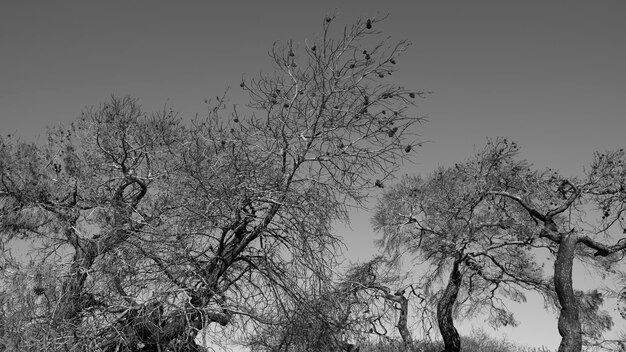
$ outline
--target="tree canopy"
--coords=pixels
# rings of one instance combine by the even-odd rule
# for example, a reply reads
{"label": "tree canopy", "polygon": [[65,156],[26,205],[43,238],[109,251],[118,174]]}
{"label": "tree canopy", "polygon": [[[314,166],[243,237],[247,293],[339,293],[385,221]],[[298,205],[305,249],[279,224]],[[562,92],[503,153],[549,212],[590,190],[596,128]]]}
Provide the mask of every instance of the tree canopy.
{"label": "tree canopy", "polygon": [[[447,351],[459,351],[459,336],[453,325],[453,316],[485,309],[490,313],[493,323],[505,325],[516,324],[500,297],[523,302],[525,290],[537,290],[559,310],[559,332],[563,338],[559,351],[581,351],[584,338],[591,346],[603,341],[602,333],[613,326],[611,318],[601,307],[604,297],[597,289],[584,293],[572,287],[573,259],[578,258],[609,274],[620,275],[618,264],[626,247],[624,239],[625,163],[623,150],[596,153],[584,177],[567,177],[554,170],[535,170],[531,164],[520,157],[517,145],[502,138],[492,139],[470,159],[442,169],[425,178],[418,176],[406,177],[382,196],[373,223],[383,234],[382,244],[392,255],[408,252],[427,267],[421,279],[427,295],[437,300],[439,325]],[[533,253],[543,247],[554,260],[554,275],[552,279],[545,278]],[[449,278],[440,294],[428,290],[449,272]]]}
{"label": "tree canopy", "polygon": [[[621,267],[626,250],[626,152],[622,149],[596,153],[581,175],[572,177],[551,169],[539,170],[521,156],[517,144],[504,138],[490,139],[469,158],[426,174],[405,176],[396,185],[385,187],[420,144],[418,127],[425,119],[416,112],[415,99],[428,93],[396,85],[393,77],[410,43],[389,41],[379,29],[382,19],[366,18],[340,29],[331,15],[321,22],[321,32],[311,40],[276,42],[269,52],[274,71],[242,79],[238,89],[247,97],[243,104],[231,104],[227,93],[209,101],[207,116],[183,117],[170,107],[147,113],[132,96],[116,96],[84,111],[71,124],[50,126],[43,143],[28,143],[11,136],[0,139],[0,350],[39,351],[206,351],[209,346],[234,342],[258,352],[359,350],[358,342],[400,338],[405,349],[415,346],[414,326],[421,326],[427,335],[436,320],[446,352],[459,352],[462,343],[454,322],[483,313],[494,328],[517,325],[506,301],[524,302],[529,291],[539,292],[559,313],[560,352],[580,352],[584,346],[623,346],[624,341],[603,339],[614,321],[602,307],[608,292],[596,289],[585,292],[575,289],[572,278],[577,260],[620,280],[614,293],[620,314],[626,317],[626,275]],[[349,209],[366,206],[371,190],[383,190],[371,223],[380,234],[381,255],[339,270],[343,242],[332,226],[349,220]],[[421,271],[409,280],[395,270],[406,257]],[[555,263],[553,272],[535,257],[540,252]],[[412,326],[411,315],[421,317]]]}
{"label": "tree canopy", "polygon": [[[417,263],[422,264],[424,270],[421,274],[420,285],[426,296],[436,303],[439,327],[448,351],[460,351],[460,338],[453,324],[453,316],[475,316],[477,312],[487,311],[490,323],[495,327],[518,324],[502,300],[506,298],[520,302],[525,301],[524,289],[532,289],[543,292],[548,288],[542,280],[542,267],[537,264],[531,251],[533,244],[528,234],[532,227],[525,219],[529,219],[519,205],[507,199],[497,199],[485,193],[502,174],[514,172],[527,166],[524,162],[511,161],[510,157],[517,153],[517,145],[498,141],[496,145],[491,145],[477,152],[473,158],[446,168],[442,167],[426,177],[408,176],[385,193],[379,202],[373,222],[375,228],[381,231],[383,236],[381,243],[392,256],[399,257],[401,253],[409,253]],[[439,281],[447,278],[444,288],[440,288]]]}
{"label": "tree canopy", "polygon": [[[306,302],[311,292],[321,291],[328,279],[341,241],[332,231],[333,222],[347,219],[347,206],[360,205],[369,190],[390,175],[416,144],[416,126],[423,120],[412,108],[412,99],[424,92],[394,86],[389,77],[408,43],[371,42],[379,36],[377,19],[360,20],[336,36],[331,30],[335,17],[324,19],[321,36],[299,47],[292,41],[275,45],[270,52],[276,72],[241,82],[241,88],[250,95],[246,110],[227,106],[225,97],[219,97],[207,116],[187,123],[171,109],[146,114],[134,98],[121,96],[88,110],[69,126],[51,127],[46,145],[31,144],[4,138],[0,141],[0,230],[4,250],[9,251],[17,240],[33,243],[32,262],[29,266],[4,254],[2,282],[29,281],[24,300],[2,306],[2,319],[22,328],[17,334],[3,335],[4,344],[20,350],[107,351],[201,351],[200,338],[218,338],[220,333],[208,331],[216,322],[243,338],[256,326],[281,323],[294,306],[281,302]],[[19,286],[8,286],[2,296],[15,301]]]}

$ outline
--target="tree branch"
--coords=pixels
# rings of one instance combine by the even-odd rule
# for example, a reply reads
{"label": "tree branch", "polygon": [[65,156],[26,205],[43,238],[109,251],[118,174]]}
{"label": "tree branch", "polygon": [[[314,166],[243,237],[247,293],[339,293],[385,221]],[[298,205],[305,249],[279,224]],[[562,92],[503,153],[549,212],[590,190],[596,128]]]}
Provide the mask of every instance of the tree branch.
{"label": "tree branch", "polygon": [[590,248],[596,250],[594,256],[602,256],[604,257],[622,250],[626,250],[626,237],[622,238],[612,245],[607,245],[596,241],[587,236],[580,236],[578,242],[583,244]]}

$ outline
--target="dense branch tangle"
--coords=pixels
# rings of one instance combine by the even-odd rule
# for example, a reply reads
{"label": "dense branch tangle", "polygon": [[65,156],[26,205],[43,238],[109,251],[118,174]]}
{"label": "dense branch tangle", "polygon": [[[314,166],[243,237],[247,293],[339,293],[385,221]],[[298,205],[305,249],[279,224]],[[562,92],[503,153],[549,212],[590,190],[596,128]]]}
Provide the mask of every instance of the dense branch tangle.
{"label": "dense branch tangle", "polygon": [[244,89],[250,92],[252,99],[250,106],[264,113],[251,119],[249,129],[245,126],[235,127],[236,132],[252,134],[258,129],[271,132],[257,144],[260,149],[283,157],[283,171],[297,170],[295,182],[314,182],[330,186],[340,187],[354,195],[365,185],[371,185],[372,181],[364,177],[376,169],[394,169],[393,160],[409,145],[416,141],[411,140],[410,127],[421,119],[410,115],[406,108],[411,96],[423,93],[379,83],[394,71],[395,60],[406,48],[407,44],[402,42],[390,48],[385,48],[382,42],[368,49],[362,39],[372,33],[360,22],[347,29],[339,41],[329,40],[330,22],[325,22],[321,38],[304,46],[304,55],[295,55],[296,49],[292,41],[281,47],[275,46],[270,54],[276,64],[277,75],[263,77],[244,84]]}
{"label": "dense branch tangle", "polygon": [[[91,349],[160,351],[166,348],[197,350],[196,337],[213,322],[228,326],[278,324],[287,308],[280,303],[287,296],[296,302],[305,298],[304,290],[320,290],[328,280],[339,241],[331,232],[332,222],[346,219],[346,205],[361,203],[375,178],[384,179],[409,155],[410,146],[416,145],[414,125],[422,121],[410,108],[412,98],[423,93],[381,83],[393,72],[395,61],[407,46],[404,42],[388,48],[380,44],[369,45],[364,39],[377,36],[377,32],[361,20],[343,32],[336,41],[330,38],[331,21],[324,21],[322,37],[298,51],[291,41],[273,48],[271,55],[277,72],[241,84],[250,97],[248,112],[226,111],[225,97],[220,97],[208,116],[186,125],[168,109],[150,116],[142,112],[134,99],[113,97],[111,102],[88,112],[69,128],[59,128],[48,147],[15,145],[33,150],[20,164],[2,169],[3,212],[2,227],[36,240],[52,239],[42,254],[43,259],[61,244],[63,249],[59,256],[73,256],[69,272],[58,278],[62,291],[63,320],[69,322],[68,341],[88,343]],[[3,167],[20,156],[17,150],[3,149]],[[63,302],[89,296],[95,296],[91,306]],[[28,211],[38,212],[42,225],[25,216]],[[45,158],[60,151],[72,154],[68,157]]]}

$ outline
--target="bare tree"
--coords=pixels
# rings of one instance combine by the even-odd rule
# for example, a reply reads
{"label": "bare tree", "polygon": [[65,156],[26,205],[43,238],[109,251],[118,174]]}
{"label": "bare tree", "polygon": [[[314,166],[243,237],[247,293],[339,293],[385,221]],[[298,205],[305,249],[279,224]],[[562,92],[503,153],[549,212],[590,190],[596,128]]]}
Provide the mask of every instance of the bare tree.
{"label": "bare tree", "polygon": [[[353,311],[355,317],[352,329],[359,332],[390,339],[391,334],[389,327],[395,327],[404,344],[410,344],[413,340],[408,321],[410,302],[412,298],[415,302],[413,306],[419,306],[425,300],[418,287],[412,284],[406,284],[401,276],[393,272],[397,271],[383,256],[377,256],[368,261],[350,266],[339,285],[337,289],[352,299]],[[422,311],[428,307],[420,307]]]}
{"label": "bare tree", "polygon": [[390,175],[416,144],[415,125],[424,120],[411,110],[412,99],[424,93],[386,83],[407,43],[388,46],[385,39],[377,43],[379,20],[358,21],[333,39],[330,29],[335,17],[326,18],[319,38],[300,47],[291,41],[271,49],[276,73],[242,82],[241,87],[251,97],[246,111],[226,107],[226,97],[219,97],[208,117],[186,125],[170,109],[146,115],[132,97],[117,98],[85,113],[69,126],[52,129],[46,146],[3,140],[0,150],[0,225],[4,243],[19,239],[37,242],[35,253],[42,263],[68,263],[59,270],[55,301],[40,324],[58,343],[47,350],[158,351],[195,351],[203,349],[196,342],[213,323],[244,332],[259,324],[276,324],[289,307],[280,305],[282,300],[305,301],[304,292],[319,290],[327,283],[340,240],[332,232],[332,222],[346,220],[348,205],[360,205],[369,190]]}
{"label": "bare tree", "polygon": [[592,162],[582,177],[566,177],[554,170],[538,171],[526,169],[519,172],[502,175],[498,184],[488,186],[489,194],[504,199],[513,200],[523,207],[537,228],[529,233],[534,240],[540,240],[554,247],[556,258],[554,268],[554,284],[560,308],[558,328],[562,339],[558,352],[568,352],[581,351],[583,342],[583,330],[581,324],[580,303],[572,283],[573,264],[576,256],[592,264],[601,264],[605,269],[615,267],[615,263],[623,257],[626,246],[624,215],[626,211],[626,192],[624,188],[626,181],[626,157],[623,149],[601,153],[595,153]]}
{"label": "bare tree", "polygon": [[[447,352],[458,352],[460,348],[460,337],[454,325],[454,316],[472,316],[481,311],[487,311],[492,325],[496,326],[517,324],[502,299],[506,297],[515,301],[525,301],[524,290],[531,289],[546,293],[550,289],[542,280],[542,269],[536,263],[530,250],[534,245],[528,233],[531,228],[524,220],[528,218],[521,206],[510,200],[489,196],[487,191],[505,170],[514,170],[526,167],[526,163],[510,160],[517,152],[517,147],[498,140],[496,146],[477,151],[473,158],[448,168],[441,168],[425,178],[418,176],[405,177],[400,183],[386,192],[380,201],[373,221],[375,228],[383,233],[381,244],[394,257],[399,257],[404,253],[413,254],[416,264],[425,269],[421,283],[424,294],[436,302],[438,326]],[[443,278],[446,287],[439,289],[438,283]]]}
{"label": "bare tree", "polygon": [[135,100],[126,97],[113,99],[96,110],[87,112],[68,127],[50,128],[48,136],[48,144],[43,146],[7,140],[2,141],[0,163],[0,200],[2,216],[0,222],[3,244],[18,240],[34,242],[36,249],[30,254],[39,260],[41,267],[56,266],[47,272],[57,274],[35,279],[34,294],[46,297],[45,303],[39,304],[40,316],[24,325],[36,324],[45,336],[54,337],[52,346],[40,346],[42,350],[79,350],[83,345],[78,341],[94,341],[93,336],[99,334],[87,326],[99,325],[112,316],[125,310],[118,303],[130,297],[111,292],[112,283],[133,276],[124,262],[115,263],[116,268],[109,268],[110,258],[128,249],[125,243],[142,236],[147,229],[153,228],[168,209],[161,205],[167,201],[167,193],[157,193],[155,189],[166,189],[164,175],[168,173],[172,164],[170,151],[183,143],[182,130],[173,112],[165,111],[149,116],[141,111]]}

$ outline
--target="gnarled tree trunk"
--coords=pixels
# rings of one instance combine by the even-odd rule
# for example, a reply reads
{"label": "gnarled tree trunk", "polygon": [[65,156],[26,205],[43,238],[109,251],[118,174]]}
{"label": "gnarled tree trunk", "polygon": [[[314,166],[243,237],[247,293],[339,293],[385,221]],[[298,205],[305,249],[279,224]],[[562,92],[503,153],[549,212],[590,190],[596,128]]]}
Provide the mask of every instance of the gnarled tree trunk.
{"label": "gnarled tree trunk", "polygon": [[412,337],[410,332],[408,328],[408,300],[403,294],[397,295],[400,305],[400,315],[398,319],[397,327],[402,339],[404,343],[408,343],[412,342]]}
{"label": "gnarled tree trunk", "polygon": [[448,283],[440,300],[437,305],[437,316],[439,328],[444,342],[444,352],[460,352],[460,336],[454,325],[453,318],[453,308],[457,298],[462,281],[462,275],[459,268],[461,260],[458,255],[453,264]]}
{"label": "gnarled tree trunk", "polygon": [[572,283],[572,272],[575,249],[579,239],[577,235],[572,233],[564,235],[561,240],[555,263],[555,270],[554,281],[556,293],[561,307],[561,310],[558,322],[558,329],[562,339],[559,347],[558,352],[580,352],[582,349],[582,330],[581,326],[578,306]]}

